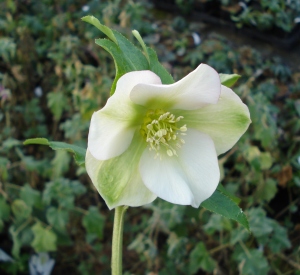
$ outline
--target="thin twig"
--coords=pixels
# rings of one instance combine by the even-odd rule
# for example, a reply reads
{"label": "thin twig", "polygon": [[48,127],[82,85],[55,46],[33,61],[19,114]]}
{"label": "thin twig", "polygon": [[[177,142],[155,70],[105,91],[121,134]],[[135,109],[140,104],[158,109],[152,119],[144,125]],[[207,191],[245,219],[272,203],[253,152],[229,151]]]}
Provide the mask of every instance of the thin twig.
{"label": "thin twig", "polygon": [[210,250],[209,249],[209,254],[213,254],[218,251],[231,246],[231,244],[229,243],[225,244],[223,244],[217,247]]}
{"label": "thin twig", "polygon": [[281,253],[279,254],[277,254],[280,258],[284,260],[292,266],[298,270],[300,270],[300,264],[297,263],[292,260],[283,254]]}

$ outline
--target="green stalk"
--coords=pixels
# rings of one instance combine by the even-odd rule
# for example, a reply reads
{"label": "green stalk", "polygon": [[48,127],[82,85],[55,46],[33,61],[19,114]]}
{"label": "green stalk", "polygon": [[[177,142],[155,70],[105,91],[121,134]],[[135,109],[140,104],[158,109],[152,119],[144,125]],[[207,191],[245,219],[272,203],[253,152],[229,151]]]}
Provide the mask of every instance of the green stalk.
{"label": "green stalk", "polygon": [[128,207],[129,206],[120,206],[115,208],[114,224],[113,229],[112,250],[112,259],[111,261],[112,275],[122,275],[122,251],[123,235],[124,215]]}

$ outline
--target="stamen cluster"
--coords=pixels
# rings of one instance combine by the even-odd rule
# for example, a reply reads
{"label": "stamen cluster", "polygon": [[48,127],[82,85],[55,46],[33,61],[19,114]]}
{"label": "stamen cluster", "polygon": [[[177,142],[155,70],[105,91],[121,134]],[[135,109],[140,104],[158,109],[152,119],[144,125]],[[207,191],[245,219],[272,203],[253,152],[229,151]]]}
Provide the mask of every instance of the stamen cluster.
{"label": "stamen cluster", "polygon": [[172,114],[161,109],[157,109],[155,110],[148,110],[144,119],[144,121],[141,127],[141,134],[145,139],[149,146],[149,150],[153,150],[157,152],[156,157],[159,156],[161,159],[161,149],[164,148],[168,156],[178,155],[177,154],[176,150],[180,148],[185,143],[183,139],[178,136],[181,135],[186,135],[187,127],[184,125],[179,127],[178,123],[184,116],[178,116],[177,118]]}

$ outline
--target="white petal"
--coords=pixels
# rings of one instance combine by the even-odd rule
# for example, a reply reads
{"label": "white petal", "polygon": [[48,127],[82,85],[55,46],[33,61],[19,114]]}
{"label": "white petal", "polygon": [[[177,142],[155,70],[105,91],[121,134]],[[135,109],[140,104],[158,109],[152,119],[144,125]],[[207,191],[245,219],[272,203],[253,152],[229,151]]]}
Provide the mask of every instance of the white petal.
{"label": "white petal", "polygon": [[143,70],[145,71],[135,71],[127,73],[120,78],[117,83],[115,93],[112,95],[123,96],[129,99],[130,91],[134,88],[133,87],[140,83],[149,84],[161,84],[161,79],[156,74],[151,71],[147,70]]}
{"label": "white petal", "polygon": [[172,203],[187,205],[191,205],[198,208],[201,203],[212,195],[218,184],[220,176],[217,157],[213,141],[211,140],[209,136],[193,129],[189,129],[185,138],[185,143],[181,149],[177,150],[178,157],[174,156],[163,156],[161,161],[159,158],[154,159],[155,154],[151,151],[146,150],[141,157],[139,169],[144,183],[151,191],[161,198]]}
{"label": "white petal", "polygon": [[162,161],[158,158],[155,159],[155,153],[147,148],[144,152],[141,158],[139,167],[140,173],[144,183],[148,189],[154,193],[159,197],[169,202],[177,204],[186,205],[192,204],[193,199],[193,195],[187,183],[187,179],[185,174],[178,162],[176,158],[164,156]]}
{"label": "white petal", "polygon": [[193,207],[198,207],[201,203],[212,195],[216,189],[219,182],[220,177],[220,173],[216,151],[212,139],[207,135],[198,131],[193,129],[189,129],[186,136],[184,137],[185,143],[181,150],[178,150],[178,157],[180,162],[183,169],[187,175],[189,181],[189,185],[191,190],[194,195],[194,200],[192,204]]}
{"label": "white petal", "polygon": [[104,108],[99,111],[94,113],[91,120],[88,139],[88,147],[91,153],[96,159],[105,160],[115,157],[123,153],[127,149],[131,142],[135,130],[140,124],[138,119],[142,117],[145,111],[142,107],[133,103],[129,98],[129,94],[133,87],[139,83],[161,83],[160,79],[157,75],[150,71],[136,71],[125,74],[118,80],[115,93],[108,100]]}
{"label": "white petal", "polygon": [[98,111],[94,113],[91,120],[88,138],[88,148],[93,156],[99,160],[106,160],[117,156],[123,153],[127,149],[131,142],[135,131],[135,127],[130,127],[130,121],[121,120],[119,117],[111,117],[105,112]]}
{"label": "white petal", "polygon": [[143,140],[140,139],[139,133],[133,137],[133,141],[126,152],[119,156],[105,161],[98,160],[93,157],[91,153],[87,149],[86,160],[86,166],[87,172],[99,193],[103,198],[110,209],[121,205],[136,206],[144,205],[152,202],[157,196],[154,194],[144,185],[139,173],[138,168],[140,157],[145,148],[145,144]]}
{"label": "white petal", "polygon": [[200,64],[195,70],[179,81],[170,85],[157,85],[142,83],[136,85],[132,90],[130,97],[133,102],[145,106],[153,108],[166,108],[190,110],[198,109],[209,104],[216,104],[220,96],[221,88],[220,79],[218,73],[211,67],[205,64]]}
{"label": "white petal", "polygon": [[223,153],[230,149],[235,144],[248,128],[251,122],[250,115],[248,108],[232,90],[222,85],[221,95],[217,104],[207,106],[198,110],[186,111],[173,111],[174,115],[180,115],[184,116],[184,122],[187,126],[198,130],[209,135],[215,143],[216,150],[218,155]]}

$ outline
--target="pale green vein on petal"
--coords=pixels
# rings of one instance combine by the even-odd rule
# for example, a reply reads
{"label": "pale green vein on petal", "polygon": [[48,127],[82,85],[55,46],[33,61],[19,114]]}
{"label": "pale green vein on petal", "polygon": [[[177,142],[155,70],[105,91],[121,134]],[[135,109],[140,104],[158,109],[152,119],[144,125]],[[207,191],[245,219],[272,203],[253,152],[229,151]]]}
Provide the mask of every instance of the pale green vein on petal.
{"label": "pale green vein on petal", "polygon": [[198,130],[211,136],[215,144],[216,150],[218,155],[228,151],[239,139],[245,132],[251,122],[248,108],[232,90],[226,87],[222,86],[221,96],[217,104],[212,104],[197,110],[188,111],[180,110],[172,111],[176,115],[180,115],[184,116],[183,122],[186,123],[188,128],[190,127]]}
{"label": "pale green vein on petal", "polygon": [[86,169],[93,183],[100,194],[103,198],[110,209],[114,208],[121,205],[138,206],[150,203],[156,198],[156,195],[149,191],[143,183],[139,173],[138,167],[140,158],[147,145],[140,135],[139,130],[137,130],[130,146],[124,153],[117,157],[104,161],[95,160],[88,150],[86,158]]}

